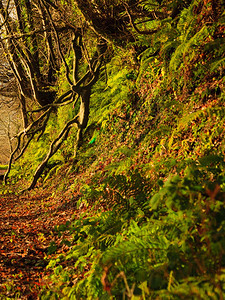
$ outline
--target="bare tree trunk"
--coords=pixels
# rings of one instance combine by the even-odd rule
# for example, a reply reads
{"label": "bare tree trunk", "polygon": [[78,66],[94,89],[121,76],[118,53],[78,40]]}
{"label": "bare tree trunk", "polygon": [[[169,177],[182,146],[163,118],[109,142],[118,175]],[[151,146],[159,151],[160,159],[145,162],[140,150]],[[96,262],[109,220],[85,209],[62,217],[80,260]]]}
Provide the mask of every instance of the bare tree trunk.
{"label": "bare tree trunk", "polygon": [[27,128],[27,127],[29,123],[27,112],[26,107],[26,103],[25,98],[21,93],[20,95],[20,100],[21,112],[23,123],[23,127],[24,129]]}
{"label": "bare tree trunk", "polygon": [[76,140],[74,150],[74,158],[76,158],[77,154],[77,152],[79,149],[82,143],[83,137],[83,130],[87,127],[89,116],[90,97],[91,95],[91,89],[90,87],[81,92],[81,99],[79,115],[78,122],[78,128]]}

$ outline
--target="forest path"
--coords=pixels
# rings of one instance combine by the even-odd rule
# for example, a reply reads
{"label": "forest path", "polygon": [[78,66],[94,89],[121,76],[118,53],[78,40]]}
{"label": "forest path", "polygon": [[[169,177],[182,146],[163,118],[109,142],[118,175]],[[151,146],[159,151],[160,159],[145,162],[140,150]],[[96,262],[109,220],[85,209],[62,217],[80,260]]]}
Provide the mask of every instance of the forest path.
{"label": "forest path", "polygon": [[38,292],[45,283],[43,277],[46,273],[45,269],[49,257],[48,252],[50,243],[58,244],[57,252],[63,252],[68,248],[63,244],[61,244],[62,239],[66,238],[66,234],[60,237],[54,229],[55,225],[64,224],[72,219],[72,217],[76,211],[74,200],[68,200],[65,195],[54,197],[54,193],[46,192],[39,193],[31,192],[19,196],[10,194],[5,196],[0,195],[0,299],[12,298],[15,299],[38,299]]}

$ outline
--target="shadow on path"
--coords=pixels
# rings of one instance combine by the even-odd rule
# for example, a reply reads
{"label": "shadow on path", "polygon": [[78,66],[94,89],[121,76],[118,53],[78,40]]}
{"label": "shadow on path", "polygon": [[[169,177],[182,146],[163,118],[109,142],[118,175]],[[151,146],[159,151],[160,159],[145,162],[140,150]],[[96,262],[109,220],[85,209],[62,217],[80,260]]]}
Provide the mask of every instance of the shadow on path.
{"label": "shadow on path", "polygon": [[59,246],[57,252],[65,251],[67,246],[61,243],[62,239],[66,239],[66,232],[59,238],[54,229],[55,225],[63,224],[71,220],[76,211],[75,204],[76,200],[71,201],[62,196],[52,197],[50,193],[39,195],[37,190],[36,195],[27,193],[26,195],[17,196],[12,194],[3,196],[0,195],[0,298],[5,297],[16,299],[38,299],[38,294],[44,283],[43,275],[47,275],[46,266],[50,257],[48,254],[48,247],[52,241]]}

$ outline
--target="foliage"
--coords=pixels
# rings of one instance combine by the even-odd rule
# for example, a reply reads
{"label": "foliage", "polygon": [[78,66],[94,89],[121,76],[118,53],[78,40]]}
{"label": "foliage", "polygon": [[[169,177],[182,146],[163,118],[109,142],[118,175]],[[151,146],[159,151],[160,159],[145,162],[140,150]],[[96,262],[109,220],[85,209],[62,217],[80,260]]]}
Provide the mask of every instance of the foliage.
{"label": "foliage", "polygon": [[0,165],[0,170],[6,170],[7,169],[7,165]]}
{"label": "foliage", "polygon": [[[167,1],[141,1],[139,7],[150,14],[166,11],[167,18],[143,23],[140,16],[140,30],[152,30],[157,22],[158,30],[149,36],[132,31],[136,40],[127,44],[127,49],[119,49],[112,45],[109,53],[110,59],[105,61],[105,67],[101,71],[98,80],[92,90],[89,121],[82,144],[78,152],[76,164],[71,168],[70,156],[73,150],[73,142],[76,131],[72,130],[66,142],[48,164],[52,171],[42,185],[55,191],[52,197],[60,202],[61,193],[70,200],[75,217],[56,225],[54,231],[55,239],[50,241],[46,256],[48,261],[47,272],[40,294],[40,299],[221,299],[225,296],[225,235],[224,226],[225,172],[224,151],[225,147],[224,74],[224,5],[221,1],[215,8],[214,1],[193,1],[170,1],[166,8]],[[31,161],[42,155],[47,143],[55,135],[55,128],[60,130],[75,113],[71,104],[67,110],[60,108],[50,121],[45,133],[38,142],[39,149],[33,143],[23,162],[27,169],[31,167]],[[61,70],[59,91],[67,88]],[[102,1],[94,1],[99,8]]]}
{"label": "foliage", "polygon": [[[89,169],[98,167],[99,173],[92,174],[92,180],[82,189],[82,197],[77,205],[86,205],[104,203],[111,211],[94,213],[94,217],[82,217],[66,228],[75,234],[68,254],[50,262],[49,266],[58,272],[51,279],[56,280],[57,276],[65,276],[65,264],[67,268],[67,276],[61,285],[54,283],[54,292],[60,297],[98,299],[152,299],[156,298],[175,299],[218,297],[224,294],[224,209],[224,161],[222,148],[224,135],[223,122],[224,118],[223,107],[219,105],[221,97],[214,87],[218,85],[222,77],[214,75],[215,69],[211,68],[212,75],[204,71],[217,60],[222,61],[219,53],[212,42],[221,25],[217,24],[199,26],[196,21],[198,17],[195,11],[198,3],[194,3],[183,10],[175,27],[169,23],[161,29],[160,34],[164,32],[165,40],[156,35],[152,47],[144,51],[140,57],[140,67],[135,86],[139,89],[139,106],[134,107],[129,94],[125,97],[127,107],[123,109],[122,94],[118,87],[117,81],[121,73],[116,77],[110,77],[114,82],[116,94],[109,94],[108,89],[96,86],[96,93],[91,98],[98,103],[103,103],[100,109],[103,121],[98,122],[102,127],[91,151],[96,153],[89,163]],[[98,100],[113,98],[121,109],[112,111],[109,104]],[[210,47],[214,52],[203,65],[201,54]],[[120,121],[119,115],[127,116],[126,122]],[[204,80],[213,77],[206,85]],[[102,149],[103,139],[106,152]],[[68,266],[75,265],[75,270]]]}
{"label": "foliage", "polygon": [[[97,213],[94,217],[82,216],[67,227],[57,227],[59,233],[69,230],[74,238],[71,247],[66,256],[61,255],[49,262],[49,268],[55,269],[51,279],[56,282],[54,286],[58,289],[58,297],[64,296],[89,299],[106,297],[106,292],[117,300],[126,296],[130,299],[134,296],[141,300],[141,295],[146,297],[167,296],[175,299],[184,298],[188,295],[195,297],[202,295],[218,295],[224,292],[224,278],[219,272],[223,272],[225,262],[223,258],[224,254],[225,239],[224,230],[224,208],[225,182],[223,158],[215,155],[201,159],[198,164],[190,161],[183,178],[179,176],[172,177],[165,182],[159,191],[148,200],[148,194],[146,194],[145,204],[142,212],[138,203],[135,215],[126,214],[133,209],[136,201],[134,198],[129,209],[124,198],[124,205],[117,201],[112,211]],[[126,190],[124,183],[121,179],[115,178],[117,189]],[[213,279],[212,274],[216,275],[221,284],[219,288],[217,283]],[[142,196],[143,190],[137,191],[136,199]],[[122,213],[121,206],[126,206],[126,212]],[[133,182],[131,180],[128,185],[131,190]],[[86,197],[90,197],[89,191]],[[132,289],[132,295],[128,295]],[[70,287],[72,281],[74,285]]]}

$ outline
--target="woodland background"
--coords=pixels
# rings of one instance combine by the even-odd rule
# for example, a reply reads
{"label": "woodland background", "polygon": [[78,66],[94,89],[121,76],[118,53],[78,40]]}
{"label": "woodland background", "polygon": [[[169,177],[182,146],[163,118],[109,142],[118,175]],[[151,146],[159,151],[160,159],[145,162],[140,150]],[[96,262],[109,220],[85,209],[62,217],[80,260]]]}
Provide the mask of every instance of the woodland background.
{"label": "woodland background", "polygon": [[224,86],[225,82],[225,1],[173,0],[67,0],[11,0],[0,1],[1,29],[0,47],[1,55],[0,81],[1,107],[4,99],[9,99],[7,104],[13,112],[13,99],[19,103],[21,122],[17,122],[13,135],[7,126],[5,131],[11,148],[8,162],[1,158],[4,177],[0,187],[1,209],[0,287],[2,299],[223,299],[225,294],[225,205],[225,128]]}

